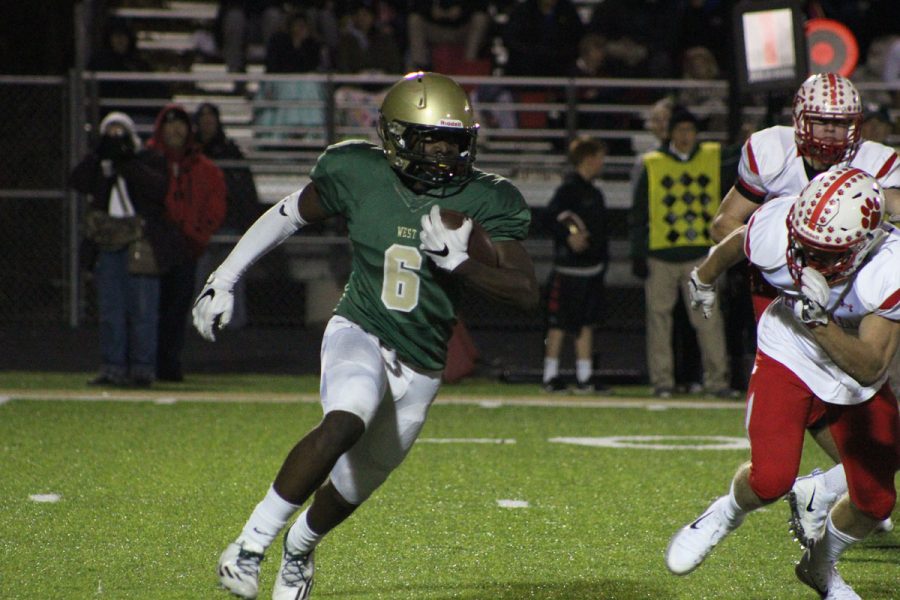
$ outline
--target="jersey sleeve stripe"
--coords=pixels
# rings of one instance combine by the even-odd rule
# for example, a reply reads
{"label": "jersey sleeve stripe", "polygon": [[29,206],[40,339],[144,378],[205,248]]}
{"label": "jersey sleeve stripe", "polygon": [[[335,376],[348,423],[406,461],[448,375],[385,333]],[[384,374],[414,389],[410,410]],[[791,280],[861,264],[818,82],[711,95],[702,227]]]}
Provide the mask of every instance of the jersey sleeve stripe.
{"label": "jersey sleeve stripe", "polygon": [[752,147],[751,140],[748,139],[746,146],[747,148],[747,156],[749,164],[750,169],[754,174],[759,175],[759,171],[758,167]]}
{"label": "jersey sleeve stripe", "polygon": [[895,307],[900,301],[900,288],[893,293],[879,306],[879,310],[889,310]]}
{"label": "jersey sleeve stripe", "polygon": [[757,204],[762,204],[766,196],[766,192],[755,188],[740,177],[738,177],[735,184],[735,187],[740,194],[749,200]]}
{"label": "jersey sleeve stripe", "polygon": [[879,171],[875,178],[880,179],[886,175],[891,169],[895,162],[898,157],[897,153],[895,151],[888,160],[884,164]]}
{"label": "jersey sleeve stripe", "polygon": [[744,253],[748,260],[752,263],[751,252],[750,236],[753,224],[755,220],[756,214],[754,213],[751,217],[747,224],[744,235]]}

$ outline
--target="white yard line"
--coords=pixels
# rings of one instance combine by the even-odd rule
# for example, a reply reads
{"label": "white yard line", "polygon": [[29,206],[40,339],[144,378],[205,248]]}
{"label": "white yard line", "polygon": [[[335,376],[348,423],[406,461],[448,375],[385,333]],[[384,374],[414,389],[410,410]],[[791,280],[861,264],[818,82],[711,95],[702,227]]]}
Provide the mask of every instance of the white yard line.
{"label": "white yard line", "polygon": [[[73,401],[150,402],[161,404],[170,404],[176,402],[241,403],[319,403],[319,394],[224,392],[181,392],[169,390],[165,392],[114,390],[97,393],[65,390],[0,390],[0,399],[35,401]],[[439,395],[435,403],[441,405],[472,405],[495,409],[504,406],[512,406],[580,408],[631,408],[657,411],[671,409],[724,409],[745,410],[745,403],[740,401],[694,400],[668,400],[664,402],[654,398],[606,396],[572,399],[555,398],[547,399],[532,396],[486,397],[472,396],[468,397]]]}
{"label": "white yard line", "polygon": [[451,444],[515,444],[516,440],[512,438],[418,438],[415,443]]}

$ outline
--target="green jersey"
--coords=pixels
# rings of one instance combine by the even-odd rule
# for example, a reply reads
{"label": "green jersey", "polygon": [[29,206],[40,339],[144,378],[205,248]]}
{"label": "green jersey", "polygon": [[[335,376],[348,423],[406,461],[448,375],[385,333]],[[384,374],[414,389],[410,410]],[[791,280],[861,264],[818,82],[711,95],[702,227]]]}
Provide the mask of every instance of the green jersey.
{"label": "green jersey", "polygon": [[330,214],[346,217],[353,252],[352,272],[334,312],[351,320],[379,338],[384,345],[395,350],[400,358],[413,366],[428,370],[438,370],[444,367],[448,340],[455,321],[457,291],[419,249],[420,218],[436,203],[443,208],[465,213],[482,225],[494,241],[525,239],[530,221],[530,212],[520,192],[505,178],[476,170],[472,181],[457,194],[440,199],[414,193],[406,187],[387,161],[381,148],[368,142],[353,140],[330,146],[319,158],[311,174],[323,207]]}

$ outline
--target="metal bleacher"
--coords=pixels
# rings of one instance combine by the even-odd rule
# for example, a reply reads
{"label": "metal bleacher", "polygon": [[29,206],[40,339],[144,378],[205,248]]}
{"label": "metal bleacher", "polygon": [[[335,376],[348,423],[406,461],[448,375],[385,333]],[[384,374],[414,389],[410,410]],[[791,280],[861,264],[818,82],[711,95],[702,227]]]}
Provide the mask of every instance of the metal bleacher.
{"label": "metal bleacher", "polygon": [[[245,73],[228,73],[222,62],[194,52],[196,33],[210,30],[218,3],[204,1],[160,2],[156,8],[122,6],[114,10],[117,16],[129,19],[138,33],[138,47],[157,67],[156,73],[85,73],[85,125],[96,125],[98,115],[110,107],[158,109],[168,102],[178,102],[192,113],[203,101],[219,105],[226,133],[241,146],[246,159],[220,167],[250,167],[262,200],[271,204],[305,184],[314,161],[327,144],[355,136],[377,141],[373,126],[348,119],[351,112],[378,109],[378,95],[340,94],[341,90],[385,88],[398,79],[396,75],[348,75],[331,73],[269,74],[251,58]],[[532,78],[451,74],[477,97],[486,89],[506,89],[510,94],[474,100],[482,126],[478,144],[478,167],[510,178],[536,212],[547,204],[566,169],[565,146],[575,135],[588,135],[606,140],[613,150],[607,157],[602,186],[612,222],[612,259],[607,280],[630,309],[616,319],[619,327],[640,327],[642,321],[640,281],[631,275],[627,243],[626,216],[631,204],[629,177],[638,153],[651,149],[655,140],[643,127],[643,117],[654,101],[687,89],[724,97],[727,93],[726,81]],[[312,307],[332,305],[329,297],[341,293],[331,272],[333,253],[344,241],[340,236],[301,237],[286,250],[291,281],[305,286],[306,322],[323,318]],[[172,94],[166,98],[100,98],[97,83],[124,80],[153,80],[167,85]],[[259,116],[267,110],[299,107],[322,113],[321,123],[315,126],[290,124],[264,125]],[[322,92],[319,100],[275,100],[265,94],[266,86],[299,83],[318,86]],[[536,236],[527,243],[540,278],[543,282],[551,266],[552,250],[550,240]],[[621,94],[622,102],[599,104],[579,103],[582,92],[593,88]],[[602,129],[578,128],[591,115],[605,116],[616,124]],[[511,127],[488,126],[490,113],[516,117]],[[503,324],[509,317],[485,313],[486,307],[477,307],[481,323]],[[701,137],[726,142],[726,132],[720,129],[704,132]],[[138,122],[139,132],[146,137],[151,133],[152,122]],[[593,1],[583,0],[578,6],[588,15]],[[233,237],[217,236],[213,240],[223,245],[234,241]],[[765,110],[751,108],[745,114],[760,117]],[[259,295],[267,300],[284,294]],[[716,116],[724,116],[724,107]]]}
{"label": "metal bleacher", "polygon": [[[296,185],[297,173],[306,173],[325,143],[356,136],[374,139],[373,128],[346,125],[340,115],[361,106],[335,104],[330,97],[320,105],[310,104],[307,108],[336,111],[330,116],[336,123],[332,130],[293,130],[289,127],[273,132],[254,122],[258,111],[287,105],[262,99],[257,93],[263,82],[285,80],[318,82],[331,92],[342,85],[377,83],[387,86],[396,76],[341,76],[333,75],[267,76],[261,64],[250,62],[245,74],[228,74],[223,63],[193,60],[196,32],[210,31],[219,3],[206,0],[158,1],[155,6],[129,6],[127,1],[113,11],[114,16],[131,21],[138,36],[138,48],[156,64],[164,65],[167,74],[147,74],[149,78],[163,79],[175,90],[170,100],[183,104],[190,111],[204,101],[219,105],[227,134],[240,144],[256,177],[264,200],[274,202],[284,190]],[[530,204],[540,206],[547,202],[565,164],[563,148],[572,134],[593,135],[608,140],[621,140],[632,148],[645,148],[647,135],[641,128],[641,118],[651,101],[686,85],[681,81],[587,80],[575,83],[562,79],[536,81],[526,78],[482,77],[459,76],[459,81],[471,89],[483,85],[504,86],[511,90],[540,87],[556,91],[556,100],[525,101],[521,98],[490,102],[476,102],[478,110],[523,115],[517,128],[501,130],[483,127],[479,143],[479,167],[512,178],[523,190]],[[647,104],[577,106],[578,114],[599,113],[619,115],[628,128],[609,130],[574,130],[565,120],[572,107],[566,100],[566,91],[573,93],[594,86],[647,89]],[[607,193],[613,206],[623,208],[628,204],[626,187],[622,184],[634,162],[634,152],[607,157]],[[556,115],[554,124],[541,126],[525,125],[524,114]],[[576,4],[587,18],[595,0],[582,0]],[[134,99],[131,106],[160,104],[163,99]],[[723,94],[724,82],[702,82],[714,92]],[[709,132],[707,138],[724,139],[724,132]],[[282,139],[275,140],[265,134],[278,133]],[[142,125],[142,134],[149,134],[148,124]],[[102,81],[106,74],[96,74]]]}

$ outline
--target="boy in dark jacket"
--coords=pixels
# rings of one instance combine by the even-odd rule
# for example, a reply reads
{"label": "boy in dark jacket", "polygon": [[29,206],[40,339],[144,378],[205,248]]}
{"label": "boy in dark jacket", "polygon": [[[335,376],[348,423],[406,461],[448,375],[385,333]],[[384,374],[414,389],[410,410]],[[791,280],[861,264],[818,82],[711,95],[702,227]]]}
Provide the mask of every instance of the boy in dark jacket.
{"label": "boy in dark jacket", "polygon": [[589,393],[597,390],[593,377],[592,353],[593,349],[593,328],[601,316],[603,283],[608,261],[608,240],[605,201],[603,194],[592,182],[602,172],[607,146],[601,141],[581,137],[570,144],[569,159],[574,168],[554,194],[548,208],[548,218],[554,239],[554,267],[548,287],[547,309],[548,321],[543,374],[543,387],[548,392],[565,392],[566,386],[559,374],[559,359],[566,332],[574,335],[576,366],[576,393]]}

